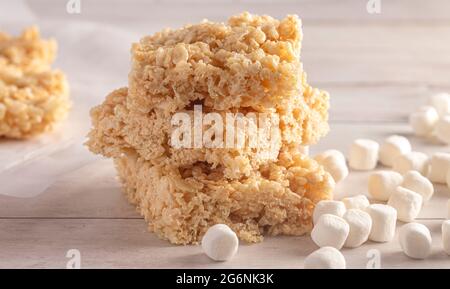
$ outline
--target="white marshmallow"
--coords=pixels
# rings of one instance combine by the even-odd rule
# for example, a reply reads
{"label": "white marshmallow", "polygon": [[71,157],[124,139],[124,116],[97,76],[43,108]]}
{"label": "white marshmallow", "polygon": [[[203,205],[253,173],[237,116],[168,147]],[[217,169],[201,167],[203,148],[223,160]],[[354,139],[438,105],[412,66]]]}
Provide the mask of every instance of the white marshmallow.
{"label": "white marshmallow", "polygon": [[450,220],[447,220],[442,223],[442,241],[444,250],[449,256],[450,254]]}
{"label": "white marshmallow", "polygon": [[429,230],[425,225],[418,223],[409,223],[401,227],[399,231],[399,239],[400,245],[404,253],[409,257],[415,259],[425,259],[430,255],[431,251],[432,243],[432,239],[431,234]]}
{"label": "white marshmallow", "polygon": [[307,155],[308,157],[309,153],[309,146],[299,146],[299,152],[304,155]]}
{"label": "white marshmallow", "polygon": [[378,171],[373,173],[369,176],[368,183],[368,191],[372,198],[376,200],[383,201],[387,201],[394,190],[398,186],[402,183],[403,179],[402,175],[396,172],[392,171]]}
{"label": "white marshmallow", "polygon": [[450,95],[447,93],[436,93],[438,94],[431,95],[429,99],[429,104],[435,108],[438,113],[441,117],[447,114],[450,114]]}
{"label": "white marshmallow", "polygon": [[409,118],[409,122],[414,132],[418,136],[427,136],[431,134],[439,118],[438,113],[434,107],[430,106],[422,106],[418,111],[411,114]]}
{"label": "white marshmallow", "polygon": [[346,269],[346,261],[344,257],[340,251],[332,247],[322,247],[309,255],[305,258],[304,265],[304,269]]}
{"label": "white marshmallow", "polygon": [[445,184],[446,182],[447,175],[450,170],[450,154],[448,153],[436,153],[431,157],[430,164],[428,175],[428,179],[432,182]]}
{"label": "white marshmallow", "polygon": [[327,171],[333,178],[336,183],[346,178],[349,172],[346,163],[345,157],[340,151],[336,150],[328,150],[314,157],[315,160],[324,167],[325,171]]}
{"label": "white marshmallow", "polygon": [[344,154],[338,150],[333,149],[329,149],[315,156],[314,159],[319,162],[323,161],[324,159],[330,156],[333,156],[343,162],[347,162],[346,161]]}
{"label": "white marshmallow", "polygon": [[430,200],[434,193],[434,189],[433,185],[426,177],[422,176],[419,172],[415,171],[408,171],[403,177],[403,181],[401,185],[403,187],[419,194],[422,196],[424,202]]}
{"label": "white marshmallow", "polygon": [[442,142],[446,144],[450,144],[450,115],[446,115],[448,116],[443,116],[437,123],[434,131],[434,135]]}
{"label": "white marshmallow", "polygon": [[224,224],[216,224],[208,229],[201,241],[201,245],[206,255],[212,259],[216,261],[225,261],[231,259],[236,253],[238,249],[239,241],[236,235],[233,230]]}
{"label": "white marshmallow", "polygon": [[367,241],[371,230],[372,224],[372,220],[369,214],[361,210],[357,209],[350,209],[345,213],[343,217],[345,221],[349,224],[350,231],[345,243],[344,246],[348,248],[355,248],[360,246]]}
{"label": "white marshmallow", "polygon": [[319,219],[315,225],[311,233],[311,237],[315,244],[321,247],[330,246],[340,250],[344,244],[348,236],[350,228],[348,223],[342,218],[338,216],[330,214],[323,214]]}
{"label": "white marshmallow", "polygon": [[394,160],[393,169],[401,174],[405,174],[407,172],[411,170],[415,170],[420,172],[421,174],[426,175],[427,171],[429,157],[425,154],[420,152],[412,152],[397,156]]}
{"label": "white marshmallow", "polygon": [[370,216],[372,220],[372,227],[371,231],[369,235],[369,239],[376,242],[389,242],[394,238],[395,234],[396,223],[397,217],[397,211],[392,207],[387,205],[379,204],[371,204],[367,209],[367,211]]}
{"label": "white marshmallow", "polygon": [[343,198],[341,201],[343,202],[347,210],[352,209],[357,209],[365,211],[366,209],[370,204],[369,200],[368,199],[365,195],[355,195],[357,196]]}
{"label": "white marshmallow", "polygon": [[373,140],[367,139],[356,139],[352,144],[350,149],[349,158],[349,165],[352,169],[359,170],[371,170],[375,168],[377,164],[378,158],[379,148],[379,144]]}
{"label": "white marshmallow", "polygon": [[346,208],[343,202],[339,201],[329,200],[322,200],[316,204],[313,214],[313,223],[316,224],[320,217],[324,214],[330,214],[335,215],[341,217],[343,216],[346,210]]}
{"label": "white marshmallow", "polygon": [[417,193],[402,187],[397,187],[391,195],[387,204],[397,210],[397,216],[398,220],[405,222],[412,222],[419,214],[421,210],[423,201],[421,195]]}
{"label": "white marshmallow", "polygon": [[382,164],[389,167],[392,167],[395,158],[400,155],[405,154],[411,152],[411,145],[408,139],[402,136],[396,135],[392,135],[384,140],[380,147],[379,155],[379,159]]}

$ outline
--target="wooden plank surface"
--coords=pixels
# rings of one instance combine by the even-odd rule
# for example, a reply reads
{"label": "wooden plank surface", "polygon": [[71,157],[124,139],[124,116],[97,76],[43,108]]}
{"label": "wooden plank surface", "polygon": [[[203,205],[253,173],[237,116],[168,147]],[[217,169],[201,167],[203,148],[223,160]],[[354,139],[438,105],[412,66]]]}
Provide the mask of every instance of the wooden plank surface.
{"label": "wooden plank surface", "polygon": [[[317,86],[329,92],[331,96],[330,101],[331,105],[329,110],[330,122],[346,123],[389,122],[403,123],[407,122],[409,114],[414,111],[420,106],[427,104],[427,97],[436,90],[424,86],[414,85],[410,86],[392,85],[381,85],[373,84],[358,86],[359,85],[345,84],[341,85],[325,83],[318,83]],[[403,108],[400,111],[399,107]]]}
{"label": "wooden plank surface", "polygon": [[[21,23],[0,20],[0,28],[17,32],[26,24],[38,23],[45,35],[53,35],[61,43],[57,65],[67,73],[71,84],[75,108],[69,122],[77,132],[76,155],[70,155],[70,150],[51,151],[43,158],[30,157],[27,163],[15,162],[0,174],[0,196],[0,268],[64,268],[68,260],[65,255],[70,248],[81,252],[81,265],[85,268],[221,268],[225,267],[240,268],[301,268],[305,256],[317,248],[308,237],[270,237],[260,244],[240,246],[238,255],[230,262],[216,264],[203,255],[199,246],[174,246],[147,232],[145,223],[123,196],[111,161],[92,156],[82,146],[82,139],[89,125],[88,108],[102,101],[107,92],[126,84],[129,65],[129,50],[131,42],[167,26],[175,27],[207,17],[213,20],[225,20],[227,16],[246,10],[280,17],[290,13],[301,14],[305,35],[303,54],[304,66],[312,84],[329,91],[332,95],[330,112],[331,130],[328,136],[311,148],[313,154],[332,147],[347,152],[353,138],[366,137],[380,141],[393,133],[409,137],[414,149],[429,154],[439,151],[450,152],[450,147],[412,136],[406,121],[409,113],[426,102],[426,96],[435,91],[450,90],[450,30],[449,1],[383,0],[381,14],[368,14],[365,0],[316,0],[312,1],[274,0],[219,0],[213,5],[205,0],[179,0],[83,1],[82,15],[67,15],[65,1],[45,0],[38,1],[28,0],[29,12],[36,16],[19,19]],[[418,221],[430,227],[433,237],[433,253],[427,260],[414,261],[402,254],[398,242],[379,244],[370,242],[359,248],[343,251],[350,268],[366,268],[370,249],[380,250],[382,268],[450,268],[450,257],[442,252],[440,225],[446,214],[446,202],[450,196],[450,189],[438,184],[434,198],[424,206]],[[350,176],[336,188],[336,198],[367,192],[367,172],[351,172]],[[32,175],[32,171],[40,167],[54,166],[61,158],[66,162],[56,170]],[[25,192],[21,190],[21,178],[34,185],[33,190]],[[113,38],[118,45],[106,45]]]}
{"label": "wooden plank surface", "polygon": [[[0,259],[0,268],[65,268],[69,259],[65,256],[70,249],[79,250],[82,268],[302,268],[305,257],[317,248],[309,237],[268,237],[261,243],[251,245],[241,244],[239,251],[235,258],[227,262],[214,262],[203,254],[200,246],[174,246],[148,233],[142,220],[106,219],[0,219],[1,240]],[[410,259],[403,254],[397,241],[386,243],[369,242],[356,249],[343,249],[342,252],[346,258],[349,268],[366,268],[369,260],[367,254],[376,250],[380,257],[380,268],[401,268],[407,266],[411,268],[450,268],[449,256],[442,251],[440,220],[419,221],[430,229],[433,237],[432,254],[428,259],[419,261]]]}
{"label": "wooden plank surface", "polygon": [[89,163],[74,171],[64,175],[59,178],[56,176],[54,182],[42,190],[42,192],[31,197],[20,198],[12,196],[0,195],[0,218],[116,218],[140,218],[133,206],[129,205],[124,195],[121,190],[112,161],[108,160],[97,160]]}
{"label": "wooden plank surface", "polygon": [[331,25],[304,27],[305,35],[303,55],[305,69],[313,82],[318,81],[323,81],[335,83],[352,83],[357,84],[376,83],[382,86],[389,84],[448,86],[449,80],[447,76],[450,65],[450,56],[444,51],[449,51],[450,41],[442,41],[442,39],[450,39],[450,25],[419,26],[411,25]]}

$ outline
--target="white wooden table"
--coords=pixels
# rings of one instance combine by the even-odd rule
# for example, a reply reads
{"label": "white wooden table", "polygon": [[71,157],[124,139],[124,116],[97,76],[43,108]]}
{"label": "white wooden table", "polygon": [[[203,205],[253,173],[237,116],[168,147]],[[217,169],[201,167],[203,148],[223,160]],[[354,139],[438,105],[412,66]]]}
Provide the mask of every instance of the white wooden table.
{"label": "white wooden table", "polygon": [[[175,27],[187,22],[196,22],[206,17],[215,20],[224,20],[229,15],[245,10],[280,17],[289,13],[299,13],[303,20],[304,30],[303,62],[311,83],[330,92],[332,105],[330,113],[331,132],[312,149],[312,153],[331,148],[347,151],[352,139],[365,136],[380,141],[390,134],[400,134],[410,137],[414,150],[430,153],[438,151],[450,152],[450,147],[435,144],[413,136],[406,122],[408,114],[418,106],[425,103],[427,95],[433,91],[450,90],[450,28],[450,1],[382,0],[381,13],[372,15],[365,10],[366,1],[358,0],[335,1],[331,0],[311,1],[275,0],[244,0],[240,1],[222,0],[213,5],[208,0],[128,1],[84,1],[81,15],[69,15],[58,1],[48,0],[36,1],[28,0],[15,9],[28,8],[19,20],[25,23],[38,23],[47,32],[63,38],[66,31],[77,28],[85,33],[71,43],[60,43],[60,55],[57,65],[66,71],[70,79],[77,117],[86,118],[80,125],[80,138],[68,143],[67,147],[14,163],[7,169],[0,164],[0,245],[0,268],[65,268],[69,259],[65,254],[72,248],[80,251],[82,268],[220,268],[224,267],[239,268],[302,268],[304,257],[316,249],[309,237],[268,237],[260,244],[240,246],[238,255],[231,261],[224,263],[214,263],[204,256],[199,246],[173,246],[148,232],[144,221],[127,202],[122,193],[111,162],[91,155],[82,146],[82,136],[88,128],[87,108],[95,103],[99,103],[107,92],[126,83],[129,44],[141,35],[151,33],[167,26]],[[376,252],[380,254],[381,268],[450,268],[450,258],[442,250],[440,226],[446,214],[446,202],[450,195],[449,189],[443,186],[436,186],[435,196],[424,208],[418,220],[429,227],[433,236],[433,253],[428,259],[420,261],[412,260],[403,255],[397,242],[379,244],[370,242],[357,249],[343,249],[349,268],[365,268]],[[352,172],[350,176],[336,188],[336,198],[365,192],[368,173]],[[107,48],[117,52],[113,59],[102,60],[102,36],[91,38],[95,31],[104,31],[103,37],[119,37],[124,46]],[[21,26],[8,18],[0,26],[20,30]],[[77,59],[73,50],[91,53],[92,57]],[[11,143],[0,142],[0,154],[5,154]],[[46,173],[48,167],[57,167],[58,170]],[[69,60],[62,55],[71,53],[75,55]],[[85,45],[97,45],[95,49],[87,50]],[[63,160],[67,164],[59,168],[58,163]],[[0,20],[6,12],[0,8]],[[21,183],[30,181],[26,189]]]}

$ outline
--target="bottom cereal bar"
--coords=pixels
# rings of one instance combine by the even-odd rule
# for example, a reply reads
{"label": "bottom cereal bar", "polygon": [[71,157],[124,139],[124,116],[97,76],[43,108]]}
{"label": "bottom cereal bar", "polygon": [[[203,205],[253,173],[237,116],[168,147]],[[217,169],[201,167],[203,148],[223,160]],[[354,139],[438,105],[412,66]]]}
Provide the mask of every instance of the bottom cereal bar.
{"label": "bottom cereal bar", "polygon": [[315,203],[323,199],[329,199],[334,186],[332,178],[314,161],[298,153],[281,153],[278,162],[263,166],[251,176],[238,180],[227,180],[220,169],[214,169],[202,162],[186,167],[154,165],[144,160],[135,153],[129,152],[114,160],[130,202],[136,205],[149,224],[149,229],[162,238],[176,244],[184,244],[197,243],[209,227],[217,223],[227,224],[235,231],[240,239],[250,242],[260,242],[263,234],[276,235],[282,234],[291,235],[301,235],[311,230],[312,224],[311,216]]}

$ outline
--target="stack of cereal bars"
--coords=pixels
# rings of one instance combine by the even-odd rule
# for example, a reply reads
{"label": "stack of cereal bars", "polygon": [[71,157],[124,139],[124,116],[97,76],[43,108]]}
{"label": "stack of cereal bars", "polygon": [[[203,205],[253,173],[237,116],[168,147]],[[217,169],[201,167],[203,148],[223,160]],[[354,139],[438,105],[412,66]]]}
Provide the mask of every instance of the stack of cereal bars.
{"label": "stack of cereal bars", "polygon": [[24,139],[40,134],[51,129],[55,124],[66,116],[70,106],[68,85],[64,74],[57,70],[50,68],[56,54],[57,45],[54,40],[41,40],[37,27],[27,28],[19,37],[14,37],[0,31],[0,138],[7,138]]}
{"label": "stack of cereal bars", "polygon": [[[104,102],[91,111],[93,125],[87,144],[92,152],[113,158],[128,198],[145,218],[151,231],[175,244],[197,243],[210,226],[221,222],[230,226],[243,241],[260,242],[264,235],[300,235],[310,231],[312,227],[311,215],[317,201],[331,198],[334,182],[321,166],[300,151],[299,147],[314,143],[328,131],[328,94],[308,85],[300,61],[301,35],[301,23],[297,16],[288,16],[280,21],[268,16],[258,16],[244,13],[230,18],[227,23],[204,22],[174,30],[168,29],[142,39],[132,47],[132,67],[129,77],[129,87],[116,90],[109,94]],[[251,145],[260,135],[244,134],[244,142],[220,145],[220,140],[234,140],[228,115],[234,116],[237,124],[238,116],[258,116],[257,121],[250,117],[241,123],[258,126],[256,132],[267,131],[266,121],[262,121],[259,116],[276,116],[279,122],[269,122],[270,131],[278,131],[263,145]],[[187,146],[175,143],[173,134],[178,128],[178,116],[190,117]],[[197,114],[199,107],[204,118],[200,126],[204,140],[209,128],[223,120],[224,130],[215,130],[209,142],[199,143]],[[207,118],[216,119],[216,122],[206,122]]]}

